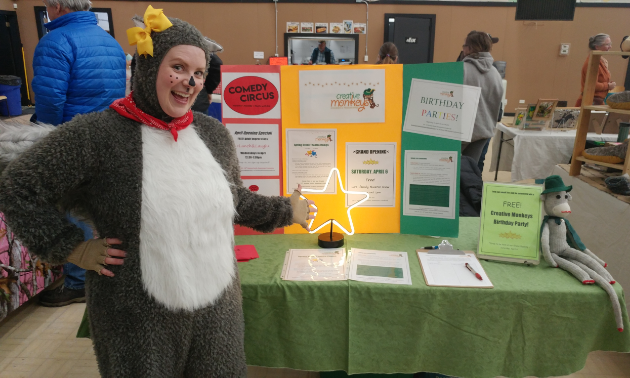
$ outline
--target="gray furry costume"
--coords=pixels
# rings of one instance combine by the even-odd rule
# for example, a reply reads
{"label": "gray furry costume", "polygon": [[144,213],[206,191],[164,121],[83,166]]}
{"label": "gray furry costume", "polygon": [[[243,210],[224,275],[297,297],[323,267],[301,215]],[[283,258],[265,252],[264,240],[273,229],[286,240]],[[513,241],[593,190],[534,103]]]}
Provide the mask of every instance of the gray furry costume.
{"label": "gray furry costume", "polygon": [[[292,210],[289,198],[259,196],[242,186],[234,143],[225,127],[218,121],[195,111],[192,125],[180,131],[177,143],[168,131],[149,127],[108,109],[104,112],[80,115],[55,130],[20,156],[7,167],[0,180],[0,208],[15,233],[30,250],[45,261],[58,264],[66,262],[68,255],[83,239],[82,231],[67,221],[63,212],[70,211],[90,219],[99,235],[120,239],[127,254],[123,265],[108,265],[115,277],[102,276],[93,271],[86,273],[87,308],[90,320],[90,329],[101,375],[105,377],[239,377],[245,375],[244,332],[240,285],[233,249],[233,222],[265,233],[292,223]],[[137,57],[133,97],[139,109],[159,119],[169,119],[160,107],[156,93],[156,78],[160,64],[169,49],[177,45],[192,45],[204,49],[208,63],[209,53],[203,36],[192,26],[178,19],[170,19],[173,26],[161,32],[153,32],[154,57]]]}

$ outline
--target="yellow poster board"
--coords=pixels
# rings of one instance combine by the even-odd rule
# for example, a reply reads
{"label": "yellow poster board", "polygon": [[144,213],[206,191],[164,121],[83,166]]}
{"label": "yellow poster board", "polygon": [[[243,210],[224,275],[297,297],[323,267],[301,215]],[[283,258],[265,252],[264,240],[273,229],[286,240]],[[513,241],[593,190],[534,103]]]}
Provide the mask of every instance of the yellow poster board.
{"label": "yellow poster board", "polygon": [[[402,124],[402,101],[403,65],[359,65],[355,66],[283,66],[281,70],[282,136],[283,172],[285,193],[287,188],[287,173],[286,129],[337,129],[337,167],[341,173],[341,178],[346,190],[346,142],[396,142],[396,174],[395,207],[354,207],[350,213],[356,233],[400,233],[400,203],[401,163],[400,159]],[[340,123],[300,124],[299,72],[303,70],[360,70],[363,69],[382,69],[385,73],[385,123]],[[337,194],[320,194],[304,193],[308,198],[314,200],[319,211],[312,227],[314,229],[330,219],[335,219],[347,230],[351,229],[344,195],[336,179]],[[286,234],[307,233],[300,225],[293,225],[284,229]],[[320,233],[330,229],[327,225]],[[342,232],[335,227],[334,232]],[[322,109],[323,112],[331,109]]]}

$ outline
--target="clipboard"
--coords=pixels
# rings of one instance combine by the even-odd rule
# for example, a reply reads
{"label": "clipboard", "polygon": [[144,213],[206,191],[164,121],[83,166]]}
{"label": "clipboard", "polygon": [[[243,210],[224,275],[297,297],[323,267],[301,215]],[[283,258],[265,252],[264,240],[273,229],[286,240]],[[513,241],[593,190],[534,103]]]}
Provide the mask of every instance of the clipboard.
{"label": "clipboard", "polygon": [[[416,251],[422,269],[425,282],[427,286],[457,287],[464,288],[483,288],[490,289],[494,287],[491,281],[473,251],[460,251],[452,248],[449,242],[442,241],[447,243],[441,248],[431,250],[429,249],[419,249]],[[465,266],[466,262],[470,264],[476,272],[482,276],[482,280],[478,280]]]}

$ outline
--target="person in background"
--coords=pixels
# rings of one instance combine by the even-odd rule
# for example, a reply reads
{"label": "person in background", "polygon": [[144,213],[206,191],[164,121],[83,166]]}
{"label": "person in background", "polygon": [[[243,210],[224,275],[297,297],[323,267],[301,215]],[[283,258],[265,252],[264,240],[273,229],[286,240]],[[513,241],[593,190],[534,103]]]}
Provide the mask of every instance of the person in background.
{"label": "person in background", "polygon": [[[463,60],[465,56],[463,51],[461,51],[457,59],[456,58],[456,62],[459,62]],[[488,33],[491,39],[493,44],[495,44],[499,42],[499,38],[493,37]]]}
{"label": "person in background", "polygon": [[462,155],[469,156],[478,162],[485,146],[489,139],[493,136],[500,110],[503,93],[502,79],[498,71],[492,64],[494,60],[491,53],[493,43],[490,35],[481,31],[471,31],[467,36],[463,46],[464,60],[464,84],[481,88],[481,93],[474,125],[471,142],[462,142]]}
{"label": "person in background", "polygon": [[326,40],[320,40],[318,46],[318,47],[314,49],[311,58],[309,62],[310,65],[315,64],[324,64],[322,63],[331,64],[337,64],[335,59],[334,54],[330,49],[326,47]]}
{"label": "person in background", "polygon": [[126,89],[125,96],[129,94],[131,90],[131,63],[133,58],[130,54],[126,54]]}
{"label": "person in background", "polygon": [[[610,81],[611,77],[610,71],[608,69],[608,61],[603,57],[601,57],[599,65],[596,87],[592,105],[604,105],[604,101],[609,91],[616,87],[616,82]],[[608,51],[611,49],[612,43],[609,35],[607,34],[601,33],[589,38],[589,43],[588,45],[590,50]],[[576,103],[575,107],[581,107],[582,103],[582,95],[584,91],[584,87],[589,61],[589,55],[586,59],[581,72],[581,90],[580,95]]]}
{"label": "person in background", "polygon": [[223,63],[221,59],[214,53],[211,57],[207,75],[205,80],[204,85],[192,107],[192,110],[201,112],[207,115],[209,104],[210,106],[212,92],[217,88],[221,81],[221,72],[220,68]]}
{"label": "person in background", "polygon": [[390,42],[385,42],[381,47],[378,54],[379,58],[375,64],[394,64],[398,63],[398,50],[394,43]]}
{"label": "person in background", "polygon": [[[39,42],[34,52],[33,63],[34,74],[32,87],[36,102],[35,113],[30,121],[54,125],[55,126],[71,120],[75,115],[105,110],[114,100],[125,97],[126,77],[126,60],[124,52],[116,40],[98,25],[95,14],[89,11],[92,3],[88,0],[43,0],[50,21],[44,25],[49,31]],[[77,302],[85,302],[85,270],[67,262],[64,266],[65,279],[64,284],[53,290],[43,292],[40,298],[41,305],[58,307]],[[93,233],[89,226],[68,216],[69,220],[80,228],[84,233],[85,240],[93,239]]]}

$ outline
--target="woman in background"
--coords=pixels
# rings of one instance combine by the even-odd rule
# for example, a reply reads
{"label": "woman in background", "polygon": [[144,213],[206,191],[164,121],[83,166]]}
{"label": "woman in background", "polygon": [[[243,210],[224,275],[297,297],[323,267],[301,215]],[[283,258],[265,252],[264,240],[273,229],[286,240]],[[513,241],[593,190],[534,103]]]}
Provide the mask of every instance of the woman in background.
{"label": "woman in background", "polygon": [[390,42],[385,42],[381,47],[378,54],[380,59],[374,64],[394,64],[398,63],[398,50],[394,43]]}
{"label": "woman in background", "polygon": [[[601,57],[598,70],[597,82],[595,88],[595,93],[592,105],[604,105],[604,101],[609,91],[616,87],[616,83],[611,81],[610,82],[611,75],[608,69],[608,61],[603,57]],[[609,35],[607,34],[601,33],[589,38],[589,50],[609,51],[611,49],[612,43]],[[575,106],[579,108],[582,104],[582,95],[584,91],[584,87],[590,55],[586,59],[581,72],[581,92]]]}
{"label": "woman in background", "polygon": [[481,88],[481,93],[474,125],[471,142],[462,142],[462,155],[469,156],[478,162],[484,147],[489,139],[493,136],[499,114],[503,92],[502,79],[498,71],[493,65],[494,60],[491,53],[493,42],[489,34],[479,31],[471,31],[466,38],[463,46],[464,60],[464,84]]}

